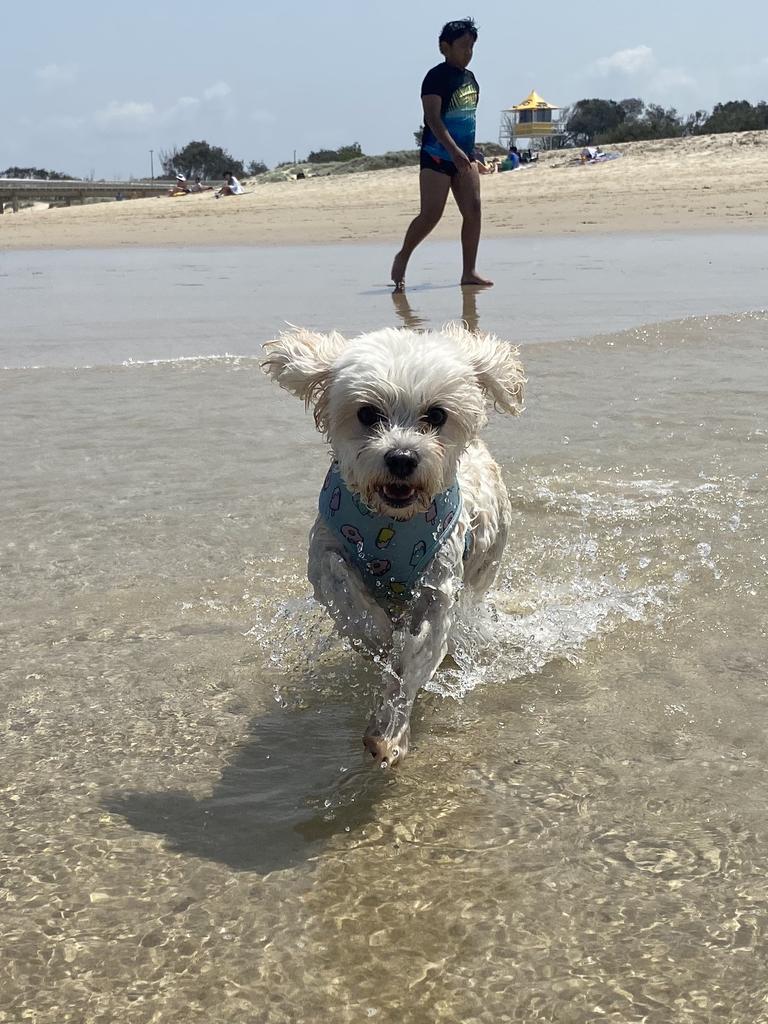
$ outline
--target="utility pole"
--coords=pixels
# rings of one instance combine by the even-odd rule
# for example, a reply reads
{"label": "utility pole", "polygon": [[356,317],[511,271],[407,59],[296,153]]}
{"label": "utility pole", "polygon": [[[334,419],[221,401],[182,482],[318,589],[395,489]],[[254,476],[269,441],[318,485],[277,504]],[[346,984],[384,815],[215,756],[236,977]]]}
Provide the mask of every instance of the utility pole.
{"label": "utility pole", "polygon": [[153,154],[154,150],[150,149],[151,173],[151,178],[153,182],[154,180],[154,173],[153,158]]}

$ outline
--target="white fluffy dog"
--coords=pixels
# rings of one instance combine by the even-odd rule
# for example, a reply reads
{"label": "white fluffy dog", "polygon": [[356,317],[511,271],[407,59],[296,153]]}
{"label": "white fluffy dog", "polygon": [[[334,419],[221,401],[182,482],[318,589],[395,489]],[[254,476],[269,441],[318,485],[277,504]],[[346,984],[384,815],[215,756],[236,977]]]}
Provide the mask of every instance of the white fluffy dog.
{"label": "white fluffy dog", "polygon": [[264,371],[280,385],[314,407],[315,422],[331,444],[333,460],[320,495],[319,514],[310,535],[308,574],[317,600],[325,605],[340,632],[386,662],[383,698],[364,735],[365,746],[382,768],[394,764],[408,752],[410,713],[419,688],[429,681],[446,654],[456,611],[481,599],[495,577],[510,525],[510,503],[500,470],[477,435],[486,422],[487,404],[510,414],[520,412],[525,380],[515,347],[490,335],[474,334],[455,324],[440,331],[419,333],[406,329],[383,329],[349,340],[336,333],[323,335],[297,329],[265,345]]}

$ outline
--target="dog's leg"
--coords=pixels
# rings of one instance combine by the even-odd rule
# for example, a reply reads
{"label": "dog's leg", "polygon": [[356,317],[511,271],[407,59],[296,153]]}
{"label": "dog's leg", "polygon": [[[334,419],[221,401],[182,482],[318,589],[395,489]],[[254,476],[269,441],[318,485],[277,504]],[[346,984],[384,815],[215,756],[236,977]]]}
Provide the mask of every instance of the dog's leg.
{"label": "dog's leg", "polygon": [[495,537],[487,549],[470,557],[465,566],[464,572],[465,594],[475,603],[480,602],[494,582],[497,575],[507,539],[508,531],[508,523],[506,519],[502,518],[499,523]]}
{"label": "dog's leg", "polygon": [[425,587],[411,612],[409,628],[394,633],[391,669],[392,675],[387,679],[382,703],[371,719],[363,740],[365,747],[382,767],[388,767],[404,757],[408,750],[410,731],[410,714],[419,689],[429,681],[445,656],[454,613],[454,599],[451,594]]}
{"label": "dog's leg", "polygon": [[354,569],[334,550],[326,549],[310,557],[309,578],[314,588],[315,598],[325,606],[342,635],[361,644],[372,654],[379,654],[389,650],[392,640],[392,623],[386,612],[372,597],[359,573]]}

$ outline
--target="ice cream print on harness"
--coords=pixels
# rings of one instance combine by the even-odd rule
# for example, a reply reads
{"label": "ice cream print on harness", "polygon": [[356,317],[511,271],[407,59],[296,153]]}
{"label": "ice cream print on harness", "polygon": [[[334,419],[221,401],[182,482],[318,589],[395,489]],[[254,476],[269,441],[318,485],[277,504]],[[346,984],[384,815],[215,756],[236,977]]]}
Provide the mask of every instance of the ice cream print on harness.
{"label": "ice cream print on harness", "polygon": [[[327,473],[319,498],[319,512],[330,530],[338,534],[344,545],[343,550],[359,569],[366,584],[378,600],[404,599],[410,595],[442,544],[446,541],[457,524],[462,506],[460,487],[456,481],[446,490],[436,495],[427,510],[405,521],[378,514],[367,508],[359,497],[349,491],[340,475],[338,463],[334,462]],[[469,531],[465,540],[465,553],[469,548]]]}

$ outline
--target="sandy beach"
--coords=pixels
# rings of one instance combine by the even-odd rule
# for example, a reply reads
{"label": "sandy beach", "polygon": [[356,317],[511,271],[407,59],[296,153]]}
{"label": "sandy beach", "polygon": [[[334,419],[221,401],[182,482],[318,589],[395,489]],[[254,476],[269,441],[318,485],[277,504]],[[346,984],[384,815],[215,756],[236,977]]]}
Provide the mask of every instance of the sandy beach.
{"label": "sandy beach", "polygon": [[[748,132],[608,146],[622,157],[603,164],[580,166],[573,150],[543,155],[536,166],[482,178],[484,237],[491,237],[762,228],[768,227],[768,132]],[[147,246],[270,245],[397,241],[417,209],[418,167],[395,169],[250,186],[247,195],[216,200],[211,193],[176,198],[156,198],[55,209],[40,207],[0,217],[0,249],[57,249]],[[451,202],[434,238],[456,237],[459,218]]]}

